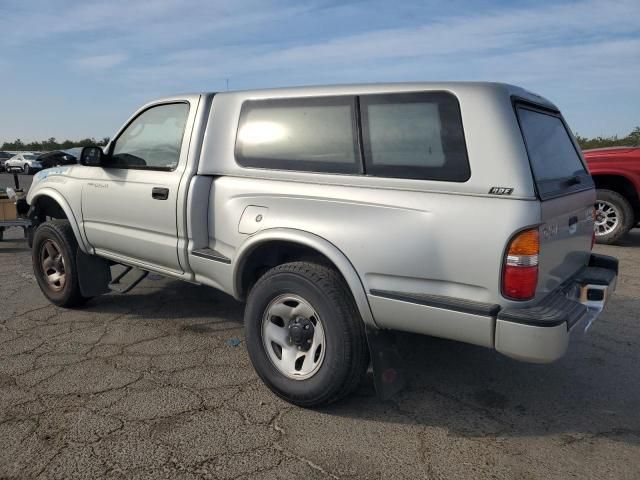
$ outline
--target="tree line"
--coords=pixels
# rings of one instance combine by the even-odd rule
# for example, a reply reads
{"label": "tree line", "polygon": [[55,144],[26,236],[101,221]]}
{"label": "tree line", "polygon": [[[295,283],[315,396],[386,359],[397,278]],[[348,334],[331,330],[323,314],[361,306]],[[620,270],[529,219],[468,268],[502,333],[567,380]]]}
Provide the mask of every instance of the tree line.
{"label": "tree line", "polygon": [[59,142],[53,137],[46,140],[25,143],[21,139],[17,139],[12,142],[4,142],[0,148],[0,150],[17,151],[43,151],[64,150],[75,147],[79,147],[99,145],[105,145],[109,142],[109,137],[103,137],[102,139],[98,140],[94,138],[87,138],[76,141],[66,140]]}
{"label": "tree line", "polygon": [[[75,147],[79,147],[97,145],[105,145],[109,142],[109,137],[104,137],[99,140],[92,138],[87,138],[76,141],[66,140],[59,142],[53,137],[46,140],[25,143],[18,139],[11,142],[4,142],[0,148],[0,150],[17,151],[42,151],[63,150]],[[581,148],[586,149],[616,146],[640,146],[640,126],[636,126],[627,136],[622,137],[616,136],[604,137],[600,136],[592,138],[584,137],[576,133],[576,138]]]}
{"label": "tree line", "polygon": [[576,138],[582,149],[600,148],[618,146],[640,146],[640,126],[636,126],[626,137],[620,137],[616,136],[606,137],[601,136],[593,138],[589,138],[583,137],[576,133]]}

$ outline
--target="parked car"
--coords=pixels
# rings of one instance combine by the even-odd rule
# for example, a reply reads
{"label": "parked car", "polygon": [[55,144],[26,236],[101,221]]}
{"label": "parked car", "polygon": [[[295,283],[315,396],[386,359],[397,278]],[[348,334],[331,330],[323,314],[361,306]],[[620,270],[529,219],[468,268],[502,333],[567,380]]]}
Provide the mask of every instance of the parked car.
{"label": "parked car", "polygon": [[77,157],[73,155],[67,150],[64,151],[60,150],[55,150],[57,151],[48,152],[41,155],[36,159],[41,163],[43,169],[59,166],[68,165],[72,164],[77,163]]}
{"label": "parked car", "polygon": [[42,165],[38,160],[38,153],[23,152],[15,155],[5,162],[5,168],[7,172],[16,172],[28,174],[32,174],[43,169]]}
{"label": "parked car", "polygon": [[[437,336],[492,348],[512,358],[529,362],[551,362],[565,354],[570,333],[593,322],[615,288],[618,264],[615,258],[593,254],[595,188],[575,141],[554,103],[515,86],[485,83],[416,83],[297,88],[172,96],[149,103],[136,112],[113,139],[106,154],[100,147],[83,148],[79,164],[37,174],[28,195],[35,231],[31,239],[34,274],[43,293],[54,304],[70,308],[111,289],[126,293],[150,271],[181,280],[212,286],[246,302],[245,318],[246,346],[258,375],[274,392],[295,405],[314,406],[333,402],[355,389],[372,360],[375,386],[384,397],[398,385],[398,352],[393,345],[393,330]],[[129,267],[112,279],[110,267],[115,262]]]}
{"label": "parked car", "polygon": [[6,161],[14,156],[14,154],[8,152],[2,151],[0,151],[0,172],[6,171],[5,170],[5,165]]}
{"label": "parked car", "polygon": [[609,244],[614,243],[640,222],[640,146],[634,147],[614,147],[585,150],[583,154],[597,188],[596,215],[596,240],[600,243]]}

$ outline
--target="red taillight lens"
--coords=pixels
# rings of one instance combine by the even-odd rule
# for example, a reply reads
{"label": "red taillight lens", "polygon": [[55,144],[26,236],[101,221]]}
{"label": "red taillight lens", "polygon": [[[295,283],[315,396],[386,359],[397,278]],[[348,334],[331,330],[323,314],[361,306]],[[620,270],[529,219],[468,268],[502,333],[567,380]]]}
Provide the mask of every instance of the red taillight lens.
{"label": "red taillight lens", "polygon": [[530,229],[519,233],[512,238],[509,244],[502,273],[502,293],[505,297],[516,300],[528,300],[534,297],[538,278],[539,234],[537,229]]}
{"label": "red taillight lens", "polygon": [[538,278],[538,267],[522,267],[505,265],[503,276],[503,294],[507,297],[518,300],[526,300],[534,297]]}

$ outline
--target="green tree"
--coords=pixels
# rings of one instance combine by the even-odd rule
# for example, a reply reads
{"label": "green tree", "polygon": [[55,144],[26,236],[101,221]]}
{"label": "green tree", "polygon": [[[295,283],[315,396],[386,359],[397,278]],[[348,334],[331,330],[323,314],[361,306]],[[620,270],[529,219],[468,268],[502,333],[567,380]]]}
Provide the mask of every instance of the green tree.
{"label": "green tree", "polygon": [[627,136],[621,138],[616,135],[615,136],[605,137],[600,136],[593,138],[589,138],[583,137],[576,133],[576,138],[579,144],[582,149],[587,149],[620,146],[640,146],[640,126],[633,129]]}
{"label": "green tree", "polygon": [[0,146],[0,150],[19,151],[44,151],[63,150],[75,147],[98,145],[105,145],[109,142],[109,137],[104,137],[99,141],[92,137],[74,141],[68,139],[60,142],[55,139],[55,137],[51,137],[42,141],[34,141],[26,144],[19,139],[17,139],[12,142],[5,142]]}
{"label": "green tree", "polygon": [[634,129],[629,135],[628,137],[632,145],[640,145],[640,126],[638,126],[634,128]]}

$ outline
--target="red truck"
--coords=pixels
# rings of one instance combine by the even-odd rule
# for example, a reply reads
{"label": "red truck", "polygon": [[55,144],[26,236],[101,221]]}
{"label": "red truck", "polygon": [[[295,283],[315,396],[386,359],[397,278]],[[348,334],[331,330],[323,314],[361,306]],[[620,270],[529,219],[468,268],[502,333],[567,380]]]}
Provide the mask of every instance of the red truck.
{"label": "red truck", "polygon": [[640,222],[640,146],[634,147],[614,147],[584,150],[583,154],[597,189],[596,216],[596,242],[607,244],[614,243]]}

